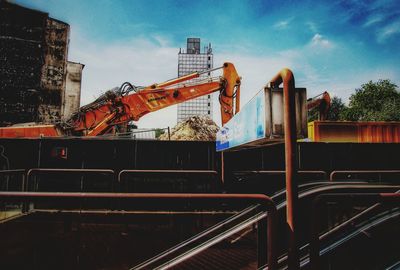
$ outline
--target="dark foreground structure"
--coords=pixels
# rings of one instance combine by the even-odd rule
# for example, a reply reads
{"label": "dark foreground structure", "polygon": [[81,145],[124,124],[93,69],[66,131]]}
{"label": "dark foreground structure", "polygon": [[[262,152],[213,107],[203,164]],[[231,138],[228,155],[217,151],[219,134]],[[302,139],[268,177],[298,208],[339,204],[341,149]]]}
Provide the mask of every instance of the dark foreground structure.
{"label": "dark foreground structure", "polygon": [[[223,154],[216,152],[214,142],[149,141],[114,139],[2,139],[1,146],[0,198],[1,202],[0,245],[0,269],[249,269],[281,269],[287,266],[287,240],[285,223],[284,144],[227,152]],[[300,265],[302,269],[389,269],[400,261],[397,247],[400,239],[399,197],[396,193],[400,188],[400,144],[312,143],[299,143],[299,245]]]}

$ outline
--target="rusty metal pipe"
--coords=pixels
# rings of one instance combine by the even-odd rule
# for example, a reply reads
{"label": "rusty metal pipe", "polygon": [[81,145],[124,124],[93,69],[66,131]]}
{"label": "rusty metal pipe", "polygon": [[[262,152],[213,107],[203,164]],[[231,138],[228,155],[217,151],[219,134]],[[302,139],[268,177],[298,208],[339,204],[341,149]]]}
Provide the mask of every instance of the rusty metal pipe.
{"label": "rusty metal pipe", "polygon": [[316,270],[320,269],[319,253],[320,253],[319,230],[320,226],[319,222],[321,217],[320,216],[320,206],[329,202],[345,202],[349,201],[353,205],[368,205],[372,203],[379,203],[383,204],[390,203],[395,203],[396,205],[400,205],[400,193],[332,193],[330,194],[323,194],[319,195],[313,200],[312,209],[311,224],[310,247],[310,264],[311,268]]}
{"label": "rusty metal pipe", "polygon": [[72,199],[97,199],[101,198],[116,199],[150,199],[161,199],[167,202],[174,200],[203,200],[207,201],[211,200],[226,201],[243,201],[245,200],[259,203],[265,208],[268,213],[267,223],[268,221],[267,236],[268,241],[267,246],[268,269],[273,270],[277,268],[277,254],[276,250],[277,244],[276,240],[277,232],[277,212],[275,204],[270,197],[260,194],[201,194],[164,193],[74,193],[52,192],[0,192],[0,201],[6,199],[12,199],[31,200],[47,198],[52,200],[69,198]]}
{"label": "rusty metal pipe", "polygon": [[270,88],[278,88],[281,83],[283,83],[284,113],[285,150],[286,182],[287,208],[286,210],[289,239],[288,255],[289,261],[289,269],[292,270],[299,269],[299,258],[297,245],[296,226],[297,218],[296,218],[298,199],[297,172],[297,155],[296,140],[297,138],[296,123],[295,92],[295,80],[292,71],[284,67],[276,76],[271,79],[270,84]]}

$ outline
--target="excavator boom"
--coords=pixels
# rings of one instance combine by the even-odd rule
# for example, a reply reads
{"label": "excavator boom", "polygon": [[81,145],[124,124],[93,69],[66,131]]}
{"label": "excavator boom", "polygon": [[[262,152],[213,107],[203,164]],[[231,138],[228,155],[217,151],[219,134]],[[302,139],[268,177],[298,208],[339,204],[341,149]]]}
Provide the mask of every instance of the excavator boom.
{"label": "excavator boom", "polygon": [[[190,74],[158,84],[153,84],[147,87],[142,88],[133,93],[125,90],[121,87],[119,92],[109,92],[89,105],[84,106],[68,120],[61,125],[46,125],[46,130],[41,126],[18,127],[18,129],[14,127],[0,128],[0,137],[26,137],[76,135],[87,136],[96,136],[108,133],[116,125],[128,122],[132,120],[136,121],[146,114],[189,100],[218,91],[220,92],[219,100],[221,105],[221,119],[223,125],[233,117],[239,110],[240,83],[241,79],[232,63],[225,63],[222,67],[202,72],[198,72]],[[217,78],[201,78],[202,74],[217,70],[218,69],[223,69],[223,75]],[[132,90],[136,88],[128,83]],[[194,81],[197,77],[199,81]]]}
{"label": "excavator boom", "polygon": [[331,99],[329,93],[326,91],[315,97],[311,98],[307,100],[307,110],[309,111],[314,108],[318,108],[319,116],[319,120],[324,121],[322,120],[326,120],[331,104]]}

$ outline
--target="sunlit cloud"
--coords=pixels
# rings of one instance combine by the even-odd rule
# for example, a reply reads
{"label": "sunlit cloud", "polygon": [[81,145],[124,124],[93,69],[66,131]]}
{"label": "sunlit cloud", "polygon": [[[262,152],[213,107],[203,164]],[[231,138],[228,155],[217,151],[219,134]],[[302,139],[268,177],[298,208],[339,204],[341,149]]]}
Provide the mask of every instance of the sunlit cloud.
{"label": "sunlit cloud", "polygon": [[290,24],[293,19],[294,18],[290,18],[288,19],[279,21],[273,25],[273,29],[274,28],[278,30],[283,30],[289,28]]}
{"label": "sunlit cloud", "polygon": [[399,20],[387,25],[378,31],[377,36],[377,41],[381,43],[383,43],[388,39],[395,35],[398,35],[400,32],[400,20]]}
{"label": "sunlit cloud", "polygon": [[321,48],[325,48],[330,49],[328,48],[333,48],[333,46],[334,46],[332,42],[322,36],[322,35],[318,33],[314,35],[311,40],[311,45],[312,47]]}
{"label": "sunlit cloud", "polygon": [[384,16],[381,14],[375,14],[371,16],[370,16],[364,24],[363,26],[365,27],[369,27],[377,24],[378,23],[382,22],[384,20]]}

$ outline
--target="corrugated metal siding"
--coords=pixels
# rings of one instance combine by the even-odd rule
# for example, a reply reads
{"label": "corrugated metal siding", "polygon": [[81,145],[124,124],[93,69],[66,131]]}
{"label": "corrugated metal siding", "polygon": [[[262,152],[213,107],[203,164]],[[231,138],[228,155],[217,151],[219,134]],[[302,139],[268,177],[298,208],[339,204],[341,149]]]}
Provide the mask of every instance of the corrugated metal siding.
{"label": "corrugated metal siding", "polygon": [[396,143],[400,142],[400,122],[353,122],[347,121],[341,122],[337,121],[315,121],[308,124],[308,128],[311,141],[320,142],[356,142],[363,143],[361,142],[376,143]]}
{"label": "corrugated metal siding", "polygon": [[359,124],[359,133],[358,142],[368,142],[381,143],[379,142],[388,143],[393,142],[397,143],[400,142],[400,123],[382,123],[380,122],[376,123],[370,122],[372,123],[363,123]]}

